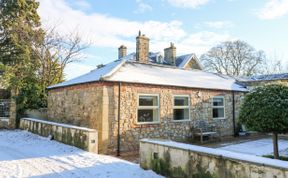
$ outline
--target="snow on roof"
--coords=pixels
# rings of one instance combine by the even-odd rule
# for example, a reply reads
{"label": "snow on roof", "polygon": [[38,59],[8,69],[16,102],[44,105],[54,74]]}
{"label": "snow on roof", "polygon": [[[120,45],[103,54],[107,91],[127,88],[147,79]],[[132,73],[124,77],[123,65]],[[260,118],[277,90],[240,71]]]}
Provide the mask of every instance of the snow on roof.
{"label": "snow on roof", "polygon": [[214,89],[225,90],[244,91],[248,91],[243,86],[236,84],[234,79],[230,77],[206,72],[199,70],[187,70],[176,68],[157,65],[146,64],[142,64],[135,62],[127,62],[116,72],[111,76],[104,78],[104,80],[109,81],[119,81],[133,83],[140,83],[160,85],[174,86],[185,87],[197,88]]}
{"label": "snow on roof", "polygon": [[277,80],[288,80],[288,73],[283,73],[279,74],[275,74],[261,75],[253,76],[247,79],[246,81],[262,81]]}
{"label": "snow on roof", "polygon": [[78,84],[99,81],[112,81],[134,83],[138,83],[159,85],[174,86],[195,88],[214,89],[224,90],[243,91],[247,91],[245,87],[235,83],[235,79],[227,76],[210,73],[199,70],[188,70],[180,69],[176,67],[170,67],[162,65],[150,64],[144,64],[136,62],[132,62],[124,59],[112,62],[98,69],[93,70],[86,74],[71,80],[52,86],[48,87],[49,89],[54,88],[61,87]]}
{"label": "snow on roof", "polygon": [[123,60],[117,60],[107,64],[100,68],[95,69],[86,74],[80,76],[70,80],[54,85],[48,87],[48,89],[60,87],[68,86],[77,84],[93,82],[101,80],[101,77],[108,75],[110,75],[112,72],[117,71],[118,67],[122,65],[125,61],[125,59]]}

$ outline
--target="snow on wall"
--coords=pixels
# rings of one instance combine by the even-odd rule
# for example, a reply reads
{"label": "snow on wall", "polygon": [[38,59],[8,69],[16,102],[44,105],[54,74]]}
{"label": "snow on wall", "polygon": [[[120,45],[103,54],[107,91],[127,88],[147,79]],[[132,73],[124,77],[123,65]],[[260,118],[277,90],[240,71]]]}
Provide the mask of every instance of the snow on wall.
{"label": "snow on wall", "polygon": [[[214,177],[245,178],[249,177],[254,178],[265,178],[269,177],[286,178],[288,177],[288,166],[287,161],[273,160],[273,159],[244,154],[212,148],[179,143],[167,140],[143,139],[140,143],[140,165],[142,168],[155,170],[163,175],[168,175],[165,173],[169,173],[168,177],[178,177]],[[170,170],[164,172],[160,170],[166,170]]]}
{"label": "snow on wall", "polygon": [[211,155],[218,156],[225,158],[229,158],[246,162],[248,162],[263,165],[270,166],[283,169],[287,169],[288,172],[288,165],[287,161],[284,161],[267,158],[259,156],[256,156],[248,154],[238,153],[230,151],[223,150],[215,148],[211,148],[193,145],[176,142],[167,140],[160,140],[146,139],[142,139],[141,142],[151,143],[153,144],[176,148],[181,149],[188,150]]}
{"label": "snow on wall", "polygon": [[53,122],[30,118],[21,118],[20,121],[20,129],[26,130],[35,134],[42,135],[40,136],[48,137],[48,136],[60,142],[70,145],[86,150],[90,152],[98,153],[98,132],[95,130],[87,128],[74,126],[66,124],[57,123]]}

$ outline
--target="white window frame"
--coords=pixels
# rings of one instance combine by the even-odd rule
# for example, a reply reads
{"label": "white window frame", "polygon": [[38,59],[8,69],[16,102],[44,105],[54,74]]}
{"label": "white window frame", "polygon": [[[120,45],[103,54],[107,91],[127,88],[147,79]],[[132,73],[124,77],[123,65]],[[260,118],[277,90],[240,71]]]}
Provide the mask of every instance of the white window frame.
{"label": "white window frame", "polygon": [[[175,122],[184,122],[191,121],[190,108],[190,95],[173,95],[172,101],[173,105],[173,116],[172,121]],[[179,120],[175,120],[174,117],[174,109],[188,109],[189,117],[188,119]],[[176,106],[174,105],[174,101],[175,97],[188,97],[188,106]]]}
{"label": "white window frame", "polygon": [[[137,108],[136,121],[137,121],[136,123],[140,125],[143,124],[159,124],[160,122],[160,99],[159,94],[144,94],[140,93],[139,95],[138,93],[137,102]],[[138,119],[138,112],[140,108],[140,110],[143,109],[158,109],[157,121],[149,122],[139,122]],[[156,96],[157,98],[157,100],[158,106],[140,106],[139,103],[140,96]]]}
{"label": "white window frame", "polygon": [[[225,97],[223,96],[216,96],[212,97],[212,118],[215,119],[226,119],[225,112]],[[224,111],[223,115],[224,113],[224,117],[220,117],[216,118],[213,117],[213,110],[215,107],[216,109],[219,108],[223,108],[223,113]],[[214,106],[213,102],[214,98],[219,98],[223,99],[223,106]]]}

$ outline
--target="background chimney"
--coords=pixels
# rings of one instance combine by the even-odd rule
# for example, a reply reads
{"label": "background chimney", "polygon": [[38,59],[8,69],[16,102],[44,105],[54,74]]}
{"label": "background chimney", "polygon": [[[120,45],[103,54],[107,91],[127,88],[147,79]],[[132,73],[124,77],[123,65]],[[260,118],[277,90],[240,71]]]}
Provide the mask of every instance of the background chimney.
{"label": "background chimney", "polygon": [[127,55],[127,47],[123,45],[121,45],[118,49],[118,59],[119,59]]}
{"label": "background chimney", "polygon": [[170,43],[170,47],[164,49],[164,59],[171,65],[176,65],[176,48],[172,42]]}
{"label": "background chimney", "polygon": [[149,37],[148,39],[145,35],[141,35],[141,31],[139,31],[139,33],[137,37],[136,38],[136,61],[138,61],[142,63],[148,63],[149,61]]}

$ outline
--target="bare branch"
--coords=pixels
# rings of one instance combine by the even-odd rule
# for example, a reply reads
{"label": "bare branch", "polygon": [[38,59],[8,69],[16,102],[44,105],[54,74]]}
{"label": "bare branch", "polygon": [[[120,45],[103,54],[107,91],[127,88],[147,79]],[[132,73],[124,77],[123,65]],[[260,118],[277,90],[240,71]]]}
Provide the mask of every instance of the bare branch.
{"label": "bare branch", "polygon": [[229,41],[223,42],[216,46],[212,48],[205,54],[200,57],[200,58],[203,63],[206,70],[220,73],[233,76],[247,76],[255,74],[260,73],[260,69],[262,64],[265,60],[265,56],[263,52],[257,51],[251,46],[245,42],[237,40],[238,41]]}

